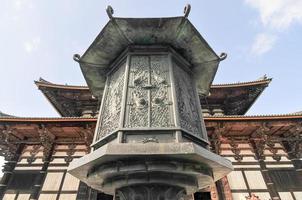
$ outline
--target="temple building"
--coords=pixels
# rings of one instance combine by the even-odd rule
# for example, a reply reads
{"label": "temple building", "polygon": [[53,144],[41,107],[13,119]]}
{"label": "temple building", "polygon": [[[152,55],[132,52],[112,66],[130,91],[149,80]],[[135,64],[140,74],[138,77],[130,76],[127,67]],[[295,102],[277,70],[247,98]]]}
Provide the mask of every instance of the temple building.
{"label": "temple building", "polygon": [[[86,170],[85,163],[71,168],[72,163],[90,155],[102,148],[105,143],[116,142],[121,131],[126,131],[121,139],[122,143],[135,143],[139,140],[147,145],[160,145],[162,140],[171,140],[168,136],[162,137],[148,137],[134,136],[128,133],[133,126],[119,130],[117,135],[98,136],[95,131],[98,126],[98,117],[102,119],[101,106],[108,105],[104,101],[103,92],[97,93],[98,89],[94,84],[88,81],[88,86],[79,86],[53,83],[41,78],[34,83],[61,117],[42,118],[36,117],[17,117],[0,112],[0,154],[6,159],[0,184],[0,198],[7,200],[27,200],[31,199],[48,200],[110,200],[114,198],[105,184],[98,185],[86,177],[82,177],[80,173]],[[221,84],[211,84],[207,96],[198,94],[199,107],[202,113],[206,131],[200,128],[205,135],[196,143],[202,147],[211,151],[211,155],[217,154],[230,161],[233,167],[232,172],[227,162],[221,161],[217,164],[202,158],[202,162],[217,168],[218,180],[214,178],[210,185],[201,186],[186,198],[192,200],[243,200],[247,199],[276,200],[302,200],[302,112],[278,115],[246,115],[247,112],[269,85],[272,79],[265,76],[255,81]],[[185,53],[157,46],[152,48],[152,56],[155,51],[166,52],[172,55],[181,54],[184,58],[188,58]],[[104,168],[92,168],[89,172],[97,173],[96,177],[103,178],[100,170],[113,174],[118,173],[106,165]],[[134,46],[128,52],[137,55],[145,54],[151,49]],[[195,136],[181,132],[182,140],[186,142],[199,140]],[[107,29],[111,24],[118,25],[120,18],[112,18],[113,11],[109,11],[110,22]],[[187,190],[191,191],[190,181],[180,180],[175,176]],[[131,112],[130,103],[125,103],[126,107],[120,112]],[[177,18],[162,20],[163,25],[174,22]],[[179,18],[184,25],[191,25],[186,18]],[[155,167],[162,171],[158,163],[153,163],[147,168]],[[105,29],[97,39],[108,36]],[[168,127],[165,131],[177,130],[173,136],[178,134],[177,129]],[[163,85],[169,85],[163,80],[154,80]],[[139,103],[142,108],[147,103],[140,99]],[[145,85],[146,90],[151,90],[153,85]],[[160,104],[162,99],[157,98],[154,102]],[[133,80],[139,86],[141,80]],[[132,34],[133,40],[140,36]],[[82,69],[84,76],[88,76],[86,71]],[[181,171],[183,175],[192,171]],[[209,176],[216,176],[214,170]],[[174,103],[171,99],[167,107]],[[124,199],[118,195],[114,199]],[[127,60],[139,57],[127,57],[126,53]],[[180,62],[185,63],[184,59],[179,58]],[[203,143],[209,141],[209,147]],[[129,87],[129,91],[133,90],[134,86]],[[113,179],[110,184],[117,184]],[[89,50],[95,50],[93,45]],[[200,175],[204,181],[205,175]],[[169,66],[173,66],[169,60]],[[152,106],[148,112],[152,112]],[[146,132],[149,130],[141,129]]]}

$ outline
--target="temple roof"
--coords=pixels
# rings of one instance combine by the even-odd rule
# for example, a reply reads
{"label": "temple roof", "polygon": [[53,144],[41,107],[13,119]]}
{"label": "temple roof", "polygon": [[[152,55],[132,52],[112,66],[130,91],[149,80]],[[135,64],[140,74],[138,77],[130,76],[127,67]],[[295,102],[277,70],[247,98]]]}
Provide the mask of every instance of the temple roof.
{"label": "temple roof", "polygon": [[15,117],[11,115],[9,115],[0,111],[0,117]]}
{"label": "temple roof", "polygon": [[212,85],[210,89],[210,95],[204,98],[200,97],[201,104],[203,109],[209,109],[211,112],[215,109],[222,109],[225,115],[244,115],[249,109],[261,94],[267,86],[268,86],[272,79],[270,78],[264,78],[254,81],[223,84]]}
{"label": "temple roof", "polygon": [[85,142],[90,144],[92,140],[96,122],[96,118],[49,118],[27,117],[0,117],[0,133],[2,133],[2,138],[7,138],[0,141],[0,146],[2,147],[14,143],[28,143],[33,144],[40,143],[41,132],[47,133],[48,135],[52,135],[56,142],[64,142],[83,143]]}
{"label": "temple roof", "polygon": [[[302,113],[297,112],[297,113],[280,114],[262,115],[235,115],[207,116],[203,117],[206,122],[215,121],[242,121],[240,122],[247,121],[258,121],[287,120],[287,119],[292,120],[299,119],[297,120],[302,120]],[[95,122],[97,121],[97,117],[17,117],[9,115],[5,117],[3,115],[0,119],[0,122],[34,122],[32,123],[53,122]]]}
{"label": "temple roof", "polygon": [[[245,114],[258,97],[268,85],[272,79],[264,78],[259,80],[248,82],[221,84],[215,84],[210,87],[210,96],[205,98],[201,96],[200,99],[203,109],[208,108],[211,110],[218,108],[223,109],[225,115],[241,115]],[[91,111],[93,115],[98,112],[99,100],[92,96],[91,92],[87,86],[80,86],[56,84],[47,81],[43,79],[34,82],[62,117],[76,117],[82,116],[84,111]]]}
{"label": "temple roof", "polygon": [[87,86],[75,86],[55,84],[40,78],[40,80],[35,82],[35,83],[49,101],[61,116],[67,117],[71,117],[82,116],[84,111],[91,111],[93,115],[98,111],[98,100],[93,97]]}
{"label": "temple roof", "polygon": [[[290,119],[292,120],[297,119],[301,119],[302,121],[302,113],[290,113],[288,114],[283,114],[261,115],[234,115],[208,116],[204,117],[205,122],[206,121],[250,121],[256,120],[254,121],[261,120],[283,120]],[[4,116],[0,118],[0,122],[38,122],[36,123],[45,122],[95,122],[97,121],[97,117],[20,117],[8,116],[4,117]]]}
{"label": "temple roof", "polygon": [[217,131],[221,131],[224,136],[230,137],[241,138],[243,141],[251,137],[261,137],[260,131],[264,131],[265,135],[271,138],[286,137],[291,137],[292,134],[301,133],[302,127],[302,114],[282,114],[278,115],[265,115],[243,116],[213,116],[205,118],[206,127],[209,137],[214,134],[217,134]]}

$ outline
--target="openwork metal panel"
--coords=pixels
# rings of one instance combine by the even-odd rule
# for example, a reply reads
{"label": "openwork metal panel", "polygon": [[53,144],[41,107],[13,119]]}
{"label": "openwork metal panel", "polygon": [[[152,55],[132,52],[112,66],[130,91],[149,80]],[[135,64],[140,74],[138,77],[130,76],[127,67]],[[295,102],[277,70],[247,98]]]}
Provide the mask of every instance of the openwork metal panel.
{"label": "openwork metal panel", "polygon": [[197,136],[198,136],[202,137],[201,130],[201,117],[198,112],[198,108],[201,105],[197,105],[196,97],[196,93],[194,89],[193,84],[192,78],[188,72],[181,68],[178,64],[174,63],[173,66],[175,81],[175,88],[177,100],[179,116],[180,125],[183,129],[187,130]]}
{"label": "openwork metal panel", "polygon": [[119,123],[121,111],[121,107],[123,88],[124,84],[125,68],[125,64],[122,64],[119,68],[108,77],[107,89],[102,107],[102,113],[100,121],[100,125],[98,131],[98,138],[101,138],[109,134],[115,130],[119,127]]}
{"label": "openwork metal panel", "polygon": [[174,126],[173,120],[171,116],[172,110],[171,93],[170,89],[169,66],[167,55],[154,55],[148,56],[140,55],[131,56],[130,63],[130,70],[128,86],[127,109],[125,127],[169,127]]}
{"label": "openwork metal panel", "polygon": [[150,65],[151,85],[153,86],[150,92],[151,94],[151,127],[170,127],[175,125],[171,116],[173,116],[172,109],[171,93],[169,72],[167,56],[151,56],[150,58],[151,60]]}
{"label": "openwork metal panel", "polygon": [[149,91],[144,88],[150,83],[149,60],[149,56],[131,56],[130,66],[130,70],[128,86],[128,97],[127,106],[128,110],[126,115],[126,127],[148,127],[149,117],[149,110],[150,102],[148,101],[149,97]]}

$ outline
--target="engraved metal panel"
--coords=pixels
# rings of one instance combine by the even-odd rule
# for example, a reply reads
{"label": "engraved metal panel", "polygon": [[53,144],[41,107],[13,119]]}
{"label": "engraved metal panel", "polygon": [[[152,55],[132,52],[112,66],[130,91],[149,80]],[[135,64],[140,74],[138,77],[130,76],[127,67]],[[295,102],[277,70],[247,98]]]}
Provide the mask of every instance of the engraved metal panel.
{"label": "engraved metal panel", "polygon": [[148,91],[144,87],[148,85],[149,81],[149,56],[131,56],[130,65],[130,70],[128,86],[128,97],[127,106],[128,112],[127,110],[128,115],[126,119],[126,127],[148,127],[148,107],[149,103],[148,99]]}
{"label": "engraved metal panel", "polygon": [[168,59],[167,55],[154,55],[150,56],[140,55],[131,56],[128,89],[127,110],[125,127],[169,127],[173,126],[172,119],[172,103],[170,99],[170,82],[168,70]]}
{"label": "engraved metal panel", "polygon": [[171,116],[173,116],[172,109],[171,105],[172,105],[170,90],[170,81],[168,67],[168,60],[167,56],[151,56],[150,68],[151,70],[151,82],[152,86],[151,93],[151,127],[170,127],[174,125],[173,121]]}
{"label": "engraved metal panel", "polygon": [[115,130],[119,127],[119,123],[121,111],[122,97],[123,89],[124,85],[125,67],[125,63],[112,73],[109,77],[107,88],[104,101],[102,108],[100,123],[98,132],[98,136],[97,140],[109,134]]}
{"label": "engraved metal panel", "polygon": [[197,136],[201,136],[201,126],[200,117],[197,110],[199,105],[197,105],[196,100],[197,99],[195,95],[192,78],[191,77],[188,73],[175,63],[173,63],[173,67],[175,82],[175,88],[177,99],[177,103],[178,107],[179,115],[180,126],[184,129],[187,130]]}

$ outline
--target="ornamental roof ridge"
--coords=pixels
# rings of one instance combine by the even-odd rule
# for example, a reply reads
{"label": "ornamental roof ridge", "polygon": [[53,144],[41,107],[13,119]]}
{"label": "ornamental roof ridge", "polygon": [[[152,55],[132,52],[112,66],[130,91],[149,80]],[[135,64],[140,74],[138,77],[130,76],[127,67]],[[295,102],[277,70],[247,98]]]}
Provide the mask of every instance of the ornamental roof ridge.
{"label": "ornamental roof ridge", "polygon": [[34,82],[39,88],[40,86],[47,87],[55,88],[68,89],[76,89],[85,90],[89,90],[88,86],[80,85],[74,85],[62,84],[58,84],[47,81],[45,79],[41,78],[37,81],[34,81]]}
{"label": "ornamental roof ridge", "polygon": [[251,86],[265,84],[269,84],[272,80],[274,78],[267,78],[266,76],[262,78],[257,80],[251,81],[239,82],[227,83],[223,83],[213,84],[212,83],[211,88],[230,87],[238,87]]}
{"label": "ornamental roof ridge", "polygon": [[21,117],[7,116],[5,117],[0,117],[0,122],[37,122],[45,121],[46,122],[52,122],[77,121],[85,121],[83,122],[90,121],[96,121],[97,118],[95,117]]}
{"label": "ornamental roof ridge", "polygon": [[220,120],[218,119],[225,120],[235,120],[239,119],[251,120],[266,119],[270,120],[285,119],[302,119],[302,113],[287,113],[283,114],[269,114],[243,115],[229,115],[217,116],[210,116],[204,117],[204,119],[209,120],[213,119],[214,120]]}
{"label": "ornamental roof ridge", "polygon": [[15,116],[4,113],[0,111],[0,118],[5,117],[17,117]]}

